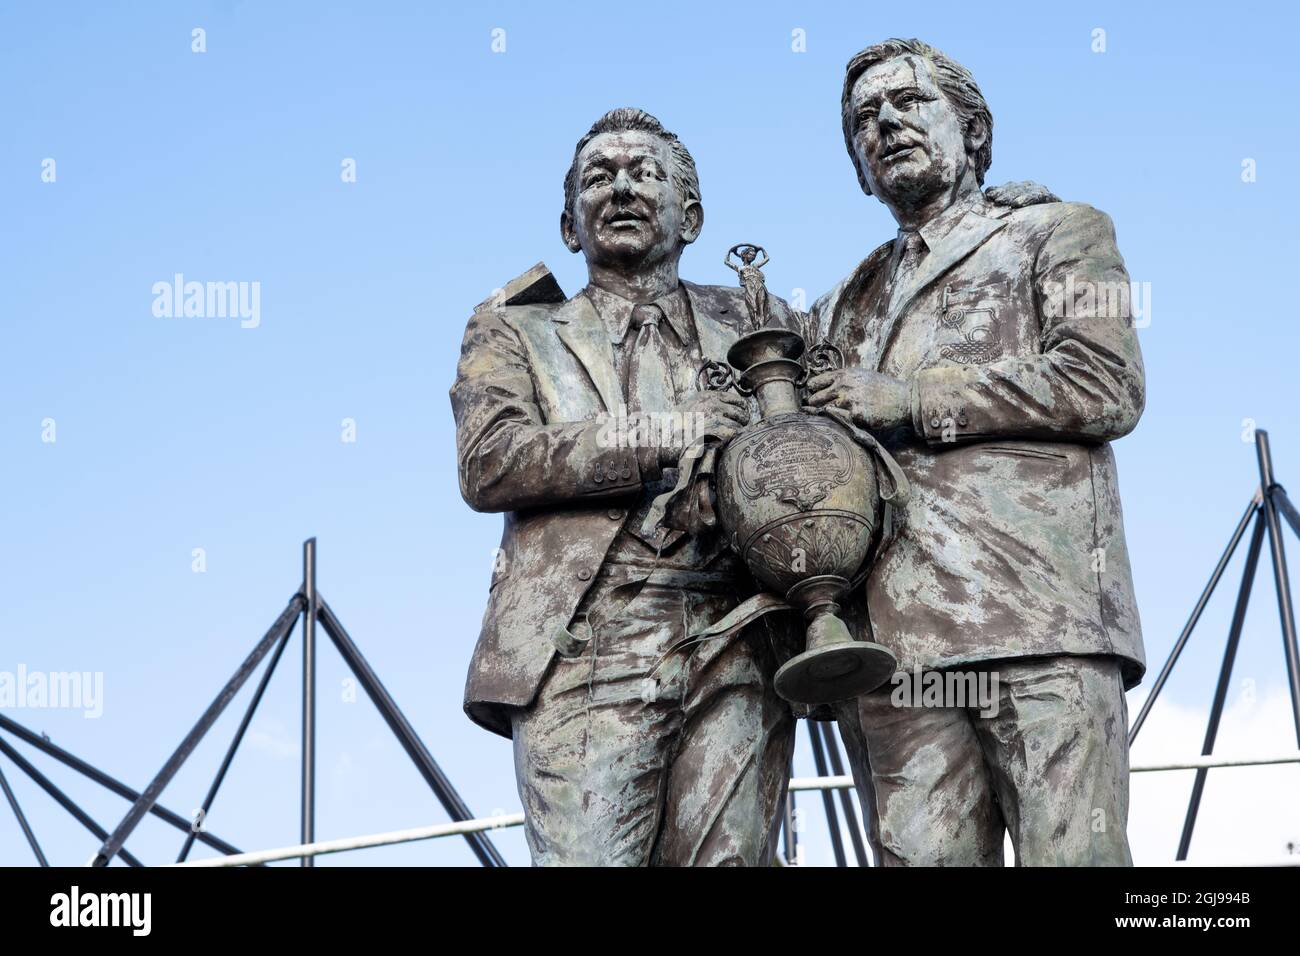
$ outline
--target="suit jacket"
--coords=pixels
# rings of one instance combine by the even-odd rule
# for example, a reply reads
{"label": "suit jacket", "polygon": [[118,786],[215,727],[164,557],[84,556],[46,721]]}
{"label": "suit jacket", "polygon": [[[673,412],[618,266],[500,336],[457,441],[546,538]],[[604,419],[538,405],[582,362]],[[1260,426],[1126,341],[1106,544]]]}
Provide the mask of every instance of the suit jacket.
{"label": "suit jacket", "polygon": [[843,343],[855,315],[865,323],[865,339],[846,360],[911,381],[913,423],[885,441],[907,474],[913,491],[896,538],[880,556],[867,579],[865,593],[874,638],[897,653],[901,667],[945,667],[1006,658],[1062,654],[1101,654],[1118,656],[1127,686],[1136,685],[1145,667],[1140,625],[1125,540],[1112,441],[1134,429],[1145,403],[1143,366],[1128,306],[1128,279],[1108,216],[1084,204],[1053,202],[1014,210],[975,199],[930,247],[907,286],[887,301],[886,287],[896,239],[878,248],[832,291],[815,303],[809,318],[815,333]]}
{"label": "suit jacket", "polygon": [[[530,705],[555,653],[554,634],[567,625],[601,567],[610,546],[640,499],[647,476],[641,476],[635,448],[611,447],[598,416],[616,413],[624,398],[607,329],[588,298],[582,293],[560,304],[540,304],[481,309],[469,319],[451,400],[456,421],[459,479],[463,498],[476,511],[505,512],[501,553],[490,583],[487,607],[469,671],[463,706],[474,721],[506,737],[511,735],[509,708]],[[691,305],[702,357],[725,362],[727,349],[740,337],[747,315],[741,290],[683,283]],[[772,316],[793,328],[797,321],[784,302],[771,296]]]}

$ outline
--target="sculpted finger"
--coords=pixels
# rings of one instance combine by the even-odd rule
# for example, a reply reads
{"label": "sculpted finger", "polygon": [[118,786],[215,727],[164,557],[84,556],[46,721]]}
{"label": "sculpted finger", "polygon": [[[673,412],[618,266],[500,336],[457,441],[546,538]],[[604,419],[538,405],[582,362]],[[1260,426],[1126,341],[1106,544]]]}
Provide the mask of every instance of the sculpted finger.
{"label": "sculpted finger", "polygon": [[729,423],[717,423],[715,426],[709,429],[708,433],[723,442],[729,441],[737,434],[739,429]]}
{"label": "sculpted finger", "polygon": [[747,419],[748,411],[748,405],[739,396],[725,397],[716,393],[704,401],[702,410],[712,417],[735,416],[744,415]]}
{"label": "sculpted finger", "polygon": [[749,424],[749,420],[747,416],[741,417],[734,416],[728,418],[727,421],[728,426],[737,429],[743,428]]}
{"label": "sculpted finger", "polygon": [[806,388],[810,391],[820,391],[832,385],[837,381],[837,375],[834,371],[820,373],[809,378],[806,384]]}

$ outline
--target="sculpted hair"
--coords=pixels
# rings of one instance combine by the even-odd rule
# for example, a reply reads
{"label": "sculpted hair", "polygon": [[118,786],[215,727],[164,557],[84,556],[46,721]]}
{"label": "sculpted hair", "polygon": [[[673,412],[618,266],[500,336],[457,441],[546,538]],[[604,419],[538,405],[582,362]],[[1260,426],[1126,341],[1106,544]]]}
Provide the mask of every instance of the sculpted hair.
{"label": "sculpted hair", "polygon": [[851,108],[852,90],[857,80],[872,66],[901,55],[914,54],[926,61],[939,88],[956,111],[963,124],[963,132],[969,134],[973,124],[981,123],[986,131],[985,142],[972,156],[979,185],[983,185],[985,173],[991,164],[993,123],[990,110],[971,72],[939,50],[917,39],[900,39],[894,38],[871,46],[857,53],[847,64],[841,102],[843,131],[847,148],[862,187],[868,195],[871,190],[859,165],[853,143],[856,126]]}
{"label": "sculpted hair", "polygon": [[683,199],[683,203],[701,200],[698,177],[694,160],[687,148],[651,114],[636,108],[625,107],[612,110],[603,115],[576,144],[573,159],[564,180],[565,210],[572,215],[578,189],[578,162],[581,152],[590,141],[600,134],[633,131],[647,132],[659,137],[670,146],[672,162],[671,176],[677,192]]}

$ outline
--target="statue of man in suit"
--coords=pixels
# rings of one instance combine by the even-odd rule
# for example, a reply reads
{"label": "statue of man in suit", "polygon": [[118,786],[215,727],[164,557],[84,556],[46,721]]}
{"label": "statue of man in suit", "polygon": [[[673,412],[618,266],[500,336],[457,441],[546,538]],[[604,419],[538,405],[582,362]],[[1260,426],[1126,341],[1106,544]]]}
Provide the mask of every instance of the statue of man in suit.
{"label": "statue of man in suit", "polygon": [[886,204],[900,229],[812,308],[811,327],[843,350],[847,366],[809,381],[811,404],[839,406],[882,439],[905,471],[913,489],[901,523],[867,579],[859,624],[897,655],[901,673],[992,671],[998,691],[990,706],[944,699],[941,706],[897,706],[899,681],[838,708],[878,858],[887,864],[1001,865],[1008,830],[1021,865],[1131,865],[1126,833],[1128,774],[1126,690],[1138,683],[1145,662],[1110,442],[1132,431],[1145,404],[1143,365],[1129,310],[1129,282],[1109,217],[1087,205],[1054,201],[1013,208],[990,204],[979,189],[991,160],[992,116],[969,70],[918,40],[890,40],[865,49],[848,62],[841,101],[845,141],[864,191]]}
{"label": "statue of man in suit", "polygon": [[[603,116],[578,142],[564,185],[563,242],[586,260],[590,284],[568,301],[481,308],[469,321],[452,395],[462,495],[474,510],[506,512],[501,552],[465,692],[465,711],[486,728],[513,738],[517,779],[532,859],[536,865],[763,865],[770,862],[793,746],[794,715],[771,686],[783,637],[780,622],[752,624],[739,640],[703,645],[676,676],[647,693],[647,677],[674,642],[717,621],[756,589],[748,573],[717,531],[648,531],[644,520],[654,497],[673,486],[678,462],[693,434],[726,440],[749,420],[748,405],[733,393],[701,391],[696,374],[706,360],[724,361],[728,348],[747,330],[742,290],[691,284],[677,275],[681,253],[699,234],[704,218],[695,164],[685,145],[648,113],[619,108]],[[783,300],[770,298],[772,320],[794,328],[798,321]],[[610,427],[619,417],[667,423],[657,428]]]}

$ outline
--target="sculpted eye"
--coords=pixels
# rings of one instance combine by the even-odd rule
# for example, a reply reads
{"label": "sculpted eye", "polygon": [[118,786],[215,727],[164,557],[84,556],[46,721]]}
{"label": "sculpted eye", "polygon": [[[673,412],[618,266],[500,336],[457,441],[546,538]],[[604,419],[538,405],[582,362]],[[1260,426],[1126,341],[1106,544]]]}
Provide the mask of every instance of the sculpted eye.
{"label": "sculpted eye", "polygon": [[609,183],[611,180],[608,173],[600,172],[588,176],[584,182],[584,188],[592,188]]}
{"label": "sculpted eye", "polygon": [[903,94],[897,102],[898,107],[904,111],[912,109],[921,103],[930,101],[935,98],[920,91],[911,91]]}

